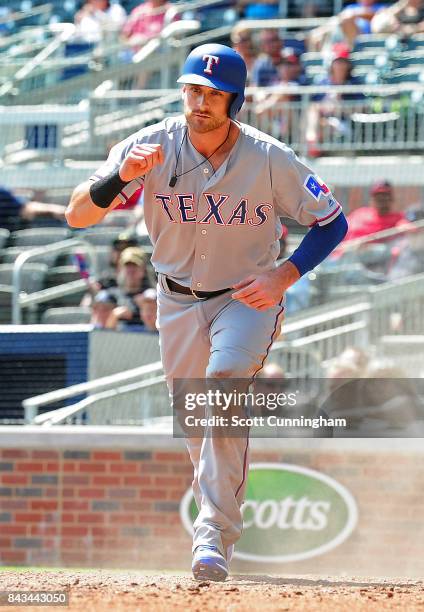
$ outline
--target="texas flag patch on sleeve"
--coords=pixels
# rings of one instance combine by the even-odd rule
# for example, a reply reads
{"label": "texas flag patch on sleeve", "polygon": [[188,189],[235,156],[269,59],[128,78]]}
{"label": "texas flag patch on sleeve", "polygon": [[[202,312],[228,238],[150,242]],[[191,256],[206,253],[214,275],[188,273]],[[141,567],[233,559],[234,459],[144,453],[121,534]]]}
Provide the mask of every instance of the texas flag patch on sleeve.
{"label": "texas flag patch on sleeve", "polygon": [[307,176],[307,177],[304,183],[304,188],[316,201],[320,201],[321,195],[328,195],[330,192],[329,188],[316,176],[311,174]]}

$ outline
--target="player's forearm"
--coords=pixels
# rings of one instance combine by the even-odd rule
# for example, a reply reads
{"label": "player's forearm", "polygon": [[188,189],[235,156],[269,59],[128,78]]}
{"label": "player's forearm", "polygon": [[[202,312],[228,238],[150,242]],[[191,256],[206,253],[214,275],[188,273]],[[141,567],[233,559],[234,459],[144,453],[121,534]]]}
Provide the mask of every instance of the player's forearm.
{"label": "player's forearm", "polygon": [[120,203],[118,198],[107,208],[100,208],[94,204],[90,196],[90,191],[91,181],[87,181],[77,186],[72,195],[70,202],[65,211],[65,217],[67,222],[71,227],[80,228],[88,227],[96,224],[100,222],[110,210]]}
{"label": "player's forearm", "polygon": [[298,270],[294,264],[287,260],[282,263],[276,268],[275,273],[277,279],[279,284],[281,284],[282,290],[284,292],[296,282],[300,278],[300,274]]}

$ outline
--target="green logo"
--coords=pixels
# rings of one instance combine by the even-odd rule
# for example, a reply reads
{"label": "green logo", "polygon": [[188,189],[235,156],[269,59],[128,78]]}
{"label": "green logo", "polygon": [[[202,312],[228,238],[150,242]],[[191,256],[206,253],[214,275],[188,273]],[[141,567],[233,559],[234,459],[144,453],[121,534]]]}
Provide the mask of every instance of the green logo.
{"label": "green logo", "polygon": [[[236,546],[234,557],[245,560],[259,562],[286,562],[307,559],[325,553],[339,545],[351,534],[357,523],[357,507],[354,499],[346,488],[330,477],[314,470],[288,464],[268,463],[257,464],[250,467],[245,499],[242,509],[244,525],[242,536]],[[193,534],[193,523],[198,513],[191,487],[181,500],[180,513],[183,524],[189,533]]]}

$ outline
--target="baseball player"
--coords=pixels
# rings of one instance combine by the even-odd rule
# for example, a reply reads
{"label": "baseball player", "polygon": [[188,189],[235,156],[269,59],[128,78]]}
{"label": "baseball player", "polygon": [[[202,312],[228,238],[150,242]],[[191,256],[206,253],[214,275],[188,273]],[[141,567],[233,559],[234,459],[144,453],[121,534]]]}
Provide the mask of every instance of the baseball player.
{"label": "baseball player", "polygon": [[[66,212],[67,223],[74,227],[85,227],[98,223],[111,210],[144,185],[145,220],[153,246],[152,262],[158,277],[158,325],[163,366],[171,394],[174,379],[253,379],[262,367],[274,339],[284,304],[284,292],[303,275],[325,259],[343,238],[347,230],[347,224],[340,205],[320,178],[297,158],[290,148],[268,135],[237,121],[236,116],[244,101],[246,66],[241,56],[229,47],[218,44],[207,44],[194,49],[186,60],[181,78],[184,114],[141,129],[113,147],[106,162],[85,182],[76,187]],[[248,468],[248,437],[187,437],[186,442],[194,469],[193,490],[199,513],[194,525],[192,569],[195,579],[226,580],[233,545],[241,535],[242,525],[241,511]],[[310,227],[298,248],[288,260],[277,266],[282,217],[290,217]]]}

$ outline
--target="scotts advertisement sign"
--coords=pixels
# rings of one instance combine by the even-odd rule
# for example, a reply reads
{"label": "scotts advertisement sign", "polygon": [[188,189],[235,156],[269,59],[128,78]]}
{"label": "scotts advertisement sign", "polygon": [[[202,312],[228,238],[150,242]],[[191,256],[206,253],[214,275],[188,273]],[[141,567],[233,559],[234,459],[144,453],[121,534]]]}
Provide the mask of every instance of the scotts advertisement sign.
{"label": "scotts advertisement sign", "polygon": [[[245,501],[242,508],[244,524],[242,537],[237,544],[234,557],[247,561],[264,562],[287,562],[307,559],[328,552],[342,543],[352,533],[357,521],[357,507],[354,499],[348,490],[335,480],[319,472],[306,468],[287,464],[267,463],[251,464],[248,480]],[[193,522],[198,514],[191,487],[183,497],[180,509],[182,521],[189,533],[193,533]]]}

